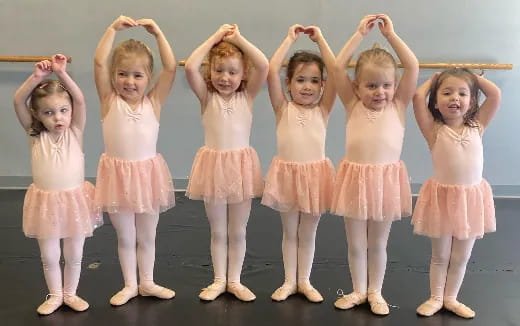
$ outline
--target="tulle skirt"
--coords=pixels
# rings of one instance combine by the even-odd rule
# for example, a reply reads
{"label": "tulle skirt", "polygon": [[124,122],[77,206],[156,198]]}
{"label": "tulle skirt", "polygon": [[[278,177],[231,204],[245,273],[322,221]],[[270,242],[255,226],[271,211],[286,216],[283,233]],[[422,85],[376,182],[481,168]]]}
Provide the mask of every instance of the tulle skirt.
{"label": "tulle skirt", "polygon": [[401,217],[410,216],[412,212],[412,202],[410,185],[406,167],[402,161],[388,164],[359,164],[342,159],[337,171],[333,195],[331,212],[336,215],[360,220],[389,221],[399,220]]}
{"label": "tulle skirt", "polygon": [[433,179],[429,179],[422,187],[416,203],[412,221],[415,233],[435,238],[443,236],[450,235],[460,240],[472,238],[482,238],[484,233],[496,231],[495,211],[492,191],[490,185],[483,179],[479,184],[473,185],[461,185],[443,184],[439,183]]}
{"label": "tulle skirt", "polygon": [[263,184],[262,173],[258,156],[255,150],[250,147],[241,149],[221,151],[213,149],[203,146],[198,150],[193,163],[186,194],[190,199],[201,200],[214,204],[228,204],[239,203],[245,200],[261,196],[263,189]]}
{"label": "tulle skirt", "polygon": [[111,213],[115,213],[121,211],[129,211],[137,213],[158,213],[167,210],[175,205],[175,196],[172,179],[166,162],[160,154],[148,159],[137,161],[128,161],[102,154],[98,167],[95,202],[104,211]]}
{"label": "tulle skirt", "polygon": [[32,238],[44,239],[77,237],[81,236],[88,237],[92,236],[94,229],[102,225],[103,221],[102,215],[100,211],[96,209],[93,201],[95,189],[91,183],[85,181],[83,184],[75,188],[66,190],[43,190],[31,183],[25,195],[23,210],[23,231],[26,236]]}
{"label": "tulle skirt", "polygon": [[327,158],[322,160],[311,162],[300,162],[284,161],[275,156],[272,162],[266,177],[266,184],[261,203],[281,212],[298,211],[318,216],[330,210],[334,178],[334,169],[331,161]]}

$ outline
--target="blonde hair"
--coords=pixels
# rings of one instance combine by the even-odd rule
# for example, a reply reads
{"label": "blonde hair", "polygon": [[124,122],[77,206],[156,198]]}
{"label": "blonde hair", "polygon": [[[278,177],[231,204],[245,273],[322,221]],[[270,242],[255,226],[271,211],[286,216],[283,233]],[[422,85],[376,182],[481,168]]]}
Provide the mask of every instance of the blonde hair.
{"label": "blonde hair", "polygon": [[35,88],[31,94],[30,99],[30,108],[32,115],[32,120],[29,135],[34,137],[39,136],[41,132],[48,131],[47,129],[39,119],[37,119],[37,112],[40,108],[39,106],[41,99],[51,96],[56,95],[61,96],[65,96],[69,99],[72,108],[72,97],[68,90],[63,86],[59,80],[54,80],[48,79],[39,83]]}
{"label": "blonde hair", "polygon": [[[225,41],[221,41],[211,48],[208,55],[208,65],[204,68],[203,72],[203,76],[207,86],[208,90],[212,92],[216,91],[216,90],[211,82],[211,68],[214,63],[216,59],[222,59],[235,56],[242,60],[244,71],[244,73],[247,77],[247,73],[249,69],[249,64],[247,58],[243,52],[240,48],[230,43]],[[243,79],[237,90],[237,91],[241,91],[245,89],[247,85],[247,80]]]}
{"label": "blonde hair", "polygon": [[113,79],[116,73],[116,70],[121,61],[126,59],[138,57],[145,58],[148,60],[148,64],[144,64],[145,71],[151,81],[153,74],[153,69],[154,65],[152,52],[148,46],[142,42],[133,39],[129,39],[122,42],[117,45],[113,50],[110,65],[110,73]]}
{"label": "blonde hair", "polygon": [[366,50],[360,53],[360,54],[355,67],[355,79],[359,80],[361,72],[362,67],[370,63],[383,67],[387,67],[390,66],[394,68],[396,72],[395,75],[396,80],[398,79],[397,64],[395,59],[390,52],[383,48],[377,43],[374,43],[371,49]]}

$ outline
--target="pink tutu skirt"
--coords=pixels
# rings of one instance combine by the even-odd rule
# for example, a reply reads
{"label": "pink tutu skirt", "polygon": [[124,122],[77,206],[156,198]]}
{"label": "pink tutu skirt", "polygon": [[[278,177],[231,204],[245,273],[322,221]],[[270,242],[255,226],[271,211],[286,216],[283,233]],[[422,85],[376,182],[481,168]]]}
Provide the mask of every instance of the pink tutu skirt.
{"label": "pink tutu skirt", "polygon": [[359,164],[342,159],[338,168],[335,182],[331,210],[332,214],[360,220],[389,221],[399,220],[401,217],[410,216],[412,211],[412,202],[410,185],[406,167],[402,161],[388,164]]}
{"label": "pink tutu skirt", "polygon": [[284,161],[275,156],[272,162],[266,177],[266,184],[261,203],[281,212],[298,211],[318,216],[330,210],[334,178],[334,169],[331,161],[327,158],[322,160],[311,162],[300,162]]}
{"label": "pink tutu skirt", "polygon": [[263,184],[262,173],[258,156],[255,150],[251,147],[235,150],[228,150],[224,151],[216,150],[203,146],[198,151],[194,160],[186,192],[186,196],[191,199],[200,200],[210,203],[217,204],[230,204],[243,202],[245,200],[261,196],[263,189]]}
{"label": "pink tutu skirt", "polygon": [[416,203],[412,221],[415,233],[434,238],[438,238],[442,236],[450,235],[460,240],[472,238],[482,238],[484,233],[496,231],[495,211],[492,191],[490,185],[483,179],[479,184],[473,185],[463,185],[441,184],[433,179],[429,179],[422,187]]}
{"label": "pink tutu skirt", "polygon": [[128,161],[102,154],[99,163],[96,184],[96,190],[95,203],[104,211],[111,213],[115,213],[121,211],[129,211],[137,213],[157,213],[165,211],[175,205],[175,196],[172,179],[166,162],[160,154],[148,159],[137,161]]}
{"label": "pink tutu skirt", "polygon": [[79,237],[81,236],[88,237],[92,236],[94,229],[103,224],[103,219],[100,211],[95,209],[93,201],[95,189],[91,183],[85,181],[83,184],[75,188],[67,190],[43,190],[38,188],[33,184],[30,185],[25,196],[23,210],[23,232],[28,237],[41,239]]}

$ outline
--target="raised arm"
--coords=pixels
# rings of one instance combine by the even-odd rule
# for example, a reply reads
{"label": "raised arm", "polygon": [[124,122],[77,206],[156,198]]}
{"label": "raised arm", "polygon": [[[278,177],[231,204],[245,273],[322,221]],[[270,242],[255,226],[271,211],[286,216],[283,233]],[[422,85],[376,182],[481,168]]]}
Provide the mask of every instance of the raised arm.
{"label": "raised arm", "polygon": [[400,81],[394,97],[395,100],[400,102],[400,107],[406,109],[414,94],[416,89],[419,70],[418,60],[414,54],[401,38],[395,33],[392,22],[386,14],[376,16],[381,20],[378,24],[380,30],[383,35],[388,41],[398,56],[404,69],[402,77]]}
{"label": "raised arm", "polygon": [[28,78],[17,90],[14,95],[14,106],[17,117],[24,130],[28,132],[31,127],[32,121],[32,115],[27,103],[29,98],[35,87],[47,77],[51,74],[52,70],[50,61],[45,60],[35,64],[34,71]]}
{"label": "raised arm", "polygon": [[212,35],[195,50],[186,61],[185,68],[186,77],[190,86],[201,103],[205,100],[208,92],[206,83],[202,74],[200,68],[205,58],[213,46],[221,41],[226,34],[232,34],[233,26],[228,24],[224,24]]}
{"label": "raised arm", "polygon": [[440,73],[437,72],[429,79],[422,84],[417,90],[413,99],[413,104],[414,114],[419,127],[429,146],[433,144],[435,137],[435,130],[434,132],[435,121],[431,113],[428,108],[427,103],[427,98],[430,92],[431,87],[433,82],[437,79]]}
{"label": "raised arm", "polygon": [[[176,62],[173,51],[163,33],[156,23],[151,19],[140,19],[135,22],[139,25],[142,26],[151,34],[156,38],[162,64],[162,69],[155,84],[149,92],[148,96],[156,101],[159,105],[155,110],[159,110],[165,102],[170,92],[175,78],[176,70]],[[156,112],[157,114],[161,112]]]}
{"label": "raised arm", "polygon": [[237,25],[233,25],[232,32],[224,36],[223,40],[235,45],[243,51],[246,57],[250,59],[253,65],[247,73],[247,92],[251,99],[255,98],[267,77],[269,66],[266,56],[256,47],[241,35]]}
{"label": "raised arm", "polygon": [[84,97],[82,92],[76,83],[72,79],[69,75],[66,70],[67,61],[65,56],[61,54],[57,54],[52,57],[51,65],[52,70],[56,75],[59,79],[62,84],[69,92],[72,98],[72,107],[73,105],[71,126],[77,128],[81,133],[84,130],[86,122],[86,106]]}
{"label": "raised arm", "polygon": [[[115,37],[116,32],[132,27],[137,26],[136,22],[132,18],[124,16],[119,16],[106,30],[96,48],[94,59],[94,74],[97,91],[103,108],[103,104],[113,92],[112,81],[111,83],[112,77],[110,73],[110,64],[109,62],[110,54]],[[101,115],[105,115],[103,111]]]}
{"label": "raised arm", "polygon": [[269,62],[269,69],[267,78],[268,90],[271,103],[276,114],[280,108],[288,102],[283,89],[280,72],[283,62],[290,48],[296,40],[300,33],[304,31],[304,26],[296,24],[289,28],[287,36],[279,47],[275,52]]}
{"label": "raised arm", "polygon": [[310,26],[306,28],[306,33],[309,33],[309,38],[313,41],[317,43],[322,57],[324,61],[327,72],[327,79],[325,82],[322,96],[320,100],[320,106],[328,116],[334,104],[336,96],[336,93],[334,77],[335,57],[328,44],[323,36],[321,31],[318,27],[314,26]]}
{"label": "raised arm", "polygon": [[489,124],[494,117],[499,108],[501,100],[501,91],[494,83],[487,79],[482,76],[477,75],[478,85],[486,97],[485,101],[481,105],[476,117],[482,126],[483,129],[487,128]]}
{"label": "raised arm", "polygon": [[357,30],[346,43],[343,48],[337,56],[334,71],[334,76],[336,88],[339,96],[346,110],[347,109],[351,108],[354,103],[357,99],[357,97],[354,91],[354,86],[352,81],[349,77],[347,70],[347,66],[356,50],[364,37],[373,29],[375,20],[377,19],[377,15],[367,15],[361,20]]}

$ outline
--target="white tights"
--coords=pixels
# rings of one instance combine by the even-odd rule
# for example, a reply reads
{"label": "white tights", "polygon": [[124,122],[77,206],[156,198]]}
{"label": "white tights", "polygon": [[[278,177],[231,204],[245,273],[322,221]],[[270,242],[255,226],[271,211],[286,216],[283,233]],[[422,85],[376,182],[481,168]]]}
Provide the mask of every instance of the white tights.
{"label": "white tights", "polygon": [[153,274],[155,258],[155,244],[156,230],[160,214],[156,213],[151,214],[147,213],[120,212],[108,214],[112,223],[116,231],[118,240],[118,254],[124,280],[125,287],[137,288],[137,269],[138,267],[140,284],[145,285],[153,285]]}
{"label": "white tights", "polygon": [[214,271],[214,280],[221,282],[233,282],[240,283],[240,277],[246,250],[246,230],[251,208],[251,198],[240,203],[234,204],[217,204],[205,203],[206,212],[210,224],[211,238],[211,254]]}
{"label": "white tights", "polygon": [[474,238],[466,240],[458,240],[449,236],[438,238],[431,238],[432,244],[432,254],[430,268],[430,282],[431,296],[445,299],[446,300],[455,300],[457,296],[464,278],[467,263],[470,257],[475,240]]}
{"label": "white tights", "polygon": [[392,222],[379,222],[368,220],[368,221],[345,218],[345,224],[348,247],[348,260],[354,291],[361,294],[372,293],[380,293],[382,288],[386,268],[387,258],[386,248]]}
{"label": "white tights", "polygon": [[287,212],[280,213],[282,221],[283,231],[282,249],[285,275],[285,282],[294,284],[299,283],[308,283],[310,277],[315,249],[315,242],[316,232],[320,218],[320,216],[312,216],[314,215],[298,212]]}
{"label": "white tights", "polygon": [[64,282],[62,286],[62,276],[60,264],[61,249],[60,246],[60,239],[55,238],[51,239],[38,239],[45,280],[50,294],[58,296],[75,296],[78,285],[81,271],[81,264],[85,237],[75,237],[73,238],[67,238],[63,239],[63,254],[65,263],[64,268]]}

